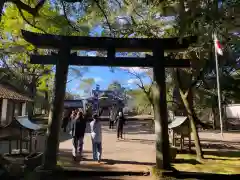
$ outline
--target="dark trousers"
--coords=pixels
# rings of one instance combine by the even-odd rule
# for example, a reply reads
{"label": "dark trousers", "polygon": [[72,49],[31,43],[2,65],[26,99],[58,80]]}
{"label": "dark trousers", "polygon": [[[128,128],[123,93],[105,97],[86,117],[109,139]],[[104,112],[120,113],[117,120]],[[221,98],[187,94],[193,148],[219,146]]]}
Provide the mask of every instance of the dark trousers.
{"label": "dark trousers", "polygon": [[122,137],[123,131],[123,123],[119,123],[117,126],[117,138],[124,138]]}
{"label": "dark trousers", "polygon": [[66,132],[66,130],[68,123],[68,119],[66,118],[64,118],[62,124],[63,131]]}
{"label": "dark trousers", "polygon": [[113,129],[114,125],[114,121],[110,120],[109,123],[109,129]]}
{"label": "dark trousers", "polygon": [[76,136],[72,138],[73,147],[72,151],[72,155],[75,157],[79,155],[81,156],[82,155],[83,147],[83,142],[84,136],[80,137],[76,137]]}

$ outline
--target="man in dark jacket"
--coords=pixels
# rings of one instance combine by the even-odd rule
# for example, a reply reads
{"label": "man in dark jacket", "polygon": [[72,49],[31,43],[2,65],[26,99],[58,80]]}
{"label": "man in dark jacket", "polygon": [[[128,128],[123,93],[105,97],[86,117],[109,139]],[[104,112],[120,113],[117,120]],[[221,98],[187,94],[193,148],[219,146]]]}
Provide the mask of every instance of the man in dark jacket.
{"label": "man in dark jacket", "polygon": [[71,112],[72,111],[67,110],[64,112],[64,116],[62,122],[62,127],[64,132],[66,132],[67,127],[70,120]]}
{"label": "man in dark jacket", "polygon": [[125,119],[123,115],[123,113],[124,112],[120,111],[118,116],[117,119],[117,136],[118,140],[119,138],[123,139],[122,135],[123,133],[123,126],[125,123]]}
{"label": "man in dark jacket", "polygon": [[73,148],[72,153],[74,161],[76,161],[77,156],[82,156],[83,147],[83,143],[84,137],[86,126],[86,119],[84,117],[82,112],[80,111],[78,111],[76,118],[73,120],[71,130],[73,131],[71,132],[72,136]]}

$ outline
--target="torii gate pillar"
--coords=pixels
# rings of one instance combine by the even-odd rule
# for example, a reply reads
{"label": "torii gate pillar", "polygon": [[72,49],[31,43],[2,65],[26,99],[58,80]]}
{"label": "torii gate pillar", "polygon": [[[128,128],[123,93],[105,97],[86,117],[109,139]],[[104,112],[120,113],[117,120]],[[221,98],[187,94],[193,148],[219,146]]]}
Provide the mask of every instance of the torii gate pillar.
{"label": "torii gate pillar", "polygon": [[166,92],[165,71],[165,63],[164,52],[163,48],[159,47],[155,47],[157,48],[153,50],[153,54],[155,65],[154,63],[153,70],[153,74],[155,82],[154,87],[153,93],[154,99],[153,97],[154,105],[154,116],[155,124],[156,146],[156,168],[159,169],[163,169],[167,170],[171,168],[170,161],[170,154],[168,130],[168,115],[167,111]]}
{"label": "torii gate pillar", "polygon": [[60,48],[58,55],[59,59],[56,64],[55,83],[54,95],[50,113],[48,125],[49,125],[47,135],[46,149],[45,149],[43,165],[44,169],[53,169],[56,167],[57,161],[57,156],[59,148],[59,139],[60,129],[63,112],[63,104],[65,96],[66,86],[67,77],[68,73],[68,59],[70,56],[70,49],[68,48],[62,48],[61,50]]}

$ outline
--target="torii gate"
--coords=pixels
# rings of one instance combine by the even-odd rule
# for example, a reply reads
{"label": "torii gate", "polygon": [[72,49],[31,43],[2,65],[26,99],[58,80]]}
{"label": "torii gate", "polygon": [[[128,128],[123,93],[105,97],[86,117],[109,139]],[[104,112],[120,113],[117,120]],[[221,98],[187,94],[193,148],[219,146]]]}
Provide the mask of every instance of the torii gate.
{"label": "torii gate", "polygon": [[[190,67],[190,60],[184,59],[175,60],[164,56],[165,51],[170,51],[182,50],[188,48],[189,44],[196,42],[197,38],[195,37],[191,37],[183,38],[180,43],[179,38],[167,38],[163,39],[143,38],[121,38],[99,37],[62,36],[55,35],[34,33],[26,31],[21,31],[24,39],[38,48],[47,49],[57,49],[59,54],[45,55],[31,55],[31,64],[56,64],[55,85],[55,95],[53,101],[52,114],[49,121],[49,131],[43,167],[47,169],[55,168],[57,161],[57,157],[59,145],[59,133],[65,92],[68,69],[68,65],[95,66],[108,66],[131,67],[153,67],[154,79],[156,83],[156,87],[154,95],[154,104],[156,143],[156,167],[162,169],[170,169],[170,161],[168,127],[168,121],[166,97],[165,68],[183,68]],[[98,57],[78,56],[75,54],[71,54],[71,50],[107,50],[107,57]],[[134,57],[115,57],[116,52],[153,52],[153,56],[149,56],[144,58]]]}

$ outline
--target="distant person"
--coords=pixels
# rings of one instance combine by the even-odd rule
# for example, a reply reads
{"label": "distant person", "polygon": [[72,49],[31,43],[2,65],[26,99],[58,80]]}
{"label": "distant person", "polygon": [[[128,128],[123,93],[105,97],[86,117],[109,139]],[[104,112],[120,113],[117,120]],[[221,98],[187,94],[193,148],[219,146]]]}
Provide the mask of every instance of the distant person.
{"label": "distant person", "polygon": [[114,122],[116,121],[116,117],[114,111],[114,109],[112,108],[110,109],[109,118],[109,129],[113,129],[114,127]]}
{"label": "distant person", "polygon": [[67,131],[71,131],[72,126],[72,122],[73,122],[76,116],[77,113],[74,108],[73,110],[72,108],[71,113],[67,127]]}
{"label": "distant person", "polygon": [[78,156],[82,157],[83,146],[85,130],[86,128],[86,120],[83,115],[83,112],[79,110],[78,110],[77,114],[75,118],[72,123],[72,127],[71,130],[73,147],[72,154],[74,161],[76,161]]}
{"label": "distant person", "polygon": [[98,114],[94,114],[93,117],[93,119],[90,123],[90,128],[92,143],[93,160],[96,161],[100,162],[102,153],[102,134],[101,123],[97,115]]}
{"label": "distant person", "polygon": [[123,135],[122,137],[123,131],[123,126],[125,123],[125,118],[122,111],[120,111],[117,118],[117,139],[121,138],[122,139],[123,139]]}
{"label": "distant person", "polygon": [[67,131],[67,127],[70,120],[71,113],[72,112],[68,110],[64,112],[64,115],[62,123],[63,132],[66,132]]}

